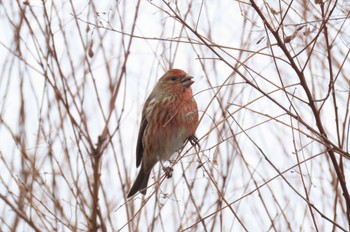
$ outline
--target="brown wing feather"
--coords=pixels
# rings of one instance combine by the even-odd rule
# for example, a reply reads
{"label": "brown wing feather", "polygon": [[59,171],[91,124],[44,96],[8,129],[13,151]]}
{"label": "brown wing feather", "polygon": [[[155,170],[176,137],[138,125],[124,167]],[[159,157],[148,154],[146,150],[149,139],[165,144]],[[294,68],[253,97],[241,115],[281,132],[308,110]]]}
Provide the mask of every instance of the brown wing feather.
{"label": "brown wing feather", "polygon": [[136,162],[136,166],[139,167],[141,163],[143,155],[143,150],[144,152],[143,145],[143,135],[147,126],[148,123],[146,115],[147,108],[154,97],[155,95],[154,90],[149,96],[146,101],[143,108],[142,113],[142,117],[138,135],[136,150],[136,158],[137,158]]}
{"label": "brown wing feather", "polygon": [[136,158],[137,158],[136,162],[136,166],[138,167],[140,166],[143,154],[143,145],[142,140],[144,132],[148,122],[147,121],[143,116],[141,123],[138,135],[136,150]]}

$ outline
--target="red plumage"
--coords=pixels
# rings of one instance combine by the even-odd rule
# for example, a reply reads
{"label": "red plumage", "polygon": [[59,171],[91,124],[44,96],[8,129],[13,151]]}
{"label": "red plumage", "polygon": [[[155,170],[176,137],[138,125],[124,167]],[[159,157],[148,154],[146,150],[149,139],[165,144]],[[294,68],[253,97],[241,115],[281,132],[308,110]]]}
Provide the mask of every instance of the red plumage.
{"label": "red plumage", "polygon": [[168,160],[174,152],[181,148],[186,140],[193,137],[198,124],[198,110],[197,105],[193,97],[191,86],[194,82],[188,74],[182,70],[178,69],[171,69],[161,77],[146,101],[142,113],[142,118],[138,136],[136,151],[136,163],[137,167],[141,166],[139,173],[128,195],[129,198],[139,191],[143,194],[146,194],[148,180],[152,169],[157,162],[161,160]]}

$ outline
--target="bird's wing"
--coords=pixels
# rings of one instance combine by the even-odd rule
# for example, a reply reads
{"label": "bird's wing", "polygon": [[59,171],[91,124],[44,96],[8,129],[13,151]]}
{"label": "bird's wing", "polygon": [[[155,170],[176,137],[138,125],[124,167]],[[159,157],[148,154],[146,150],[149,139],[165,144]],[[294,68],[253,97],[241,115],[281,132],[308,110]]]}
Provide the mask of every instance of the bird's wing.
{"label": "bird's wing", "polygon": [[136,162],[136,166],[139,167],[142,159],[143,153],[143,145],[142,140],[144,132],[148,122],[147,121],[145,118],[146,117],[142,117],[141,125],[140,126],[138,135],[136,151],[136,158],[137,158]]}
{"label": "bird's wing", "polygon": [[150,114],[152,114],[152,110],[156,99],[155,96],[155,92],[153,91],[149,96],[146,101],[143,108],[142,113],[142,117],[138,135],[136,150],[136,158],[137,158],[136,162],[136,166],[139,167],[141,163],[143,155],[143,136],[148,123],[149,117],[150,119]]}

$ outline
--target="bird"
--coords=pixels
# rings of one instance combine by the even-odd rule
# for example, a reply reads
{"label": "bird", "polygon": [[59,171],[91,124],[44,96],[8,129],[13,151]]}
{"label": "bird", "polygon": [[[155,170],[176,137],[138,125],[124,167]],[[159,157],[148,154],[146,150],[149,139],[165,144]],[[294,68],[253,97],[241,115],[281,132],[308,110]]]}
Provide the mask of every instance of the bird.
{"label": "bird", "polygon": [[136,167],[141,166],[138,174],[127,196],[129,198],[139,192],[144,195],[147,193],[147,186],[151,171],[159,160],[168,178],[171,176],[172,168],[164,168],[162,161],[167,160],[178,150],[183,147],[184,143],[188,140],[193,145],[198,145],[198,140],[195,134],[198,124],[198,108],[192,92],[191,86],[194,82],[193,77],[189,75],[184,71],[180,69],[170,69],[160,78],[145,102],[142,112],[142,116],[138,134],[136,149]]}

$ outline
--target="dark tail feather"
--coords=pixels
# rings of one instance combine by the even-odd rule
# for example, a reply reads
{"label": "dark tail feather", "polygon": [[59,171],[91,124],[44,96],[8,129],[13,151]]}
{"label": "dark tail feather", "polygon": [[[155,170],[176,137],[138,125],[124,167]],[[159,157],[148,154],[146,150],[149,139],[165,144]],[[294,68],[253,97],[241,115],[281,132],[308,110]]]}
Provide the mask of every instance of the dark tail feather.
{"label": "dark tail feather", "polygon": [[147,173],[144,173],[142,165],[141,164],[141,168],[135,181],[130,191],[129,192],[127,197],[129,198],[136,194],[139,190],[144,196],[146,194],[147,190],[147,186],[150,175],[150,172],[146,174]]}

